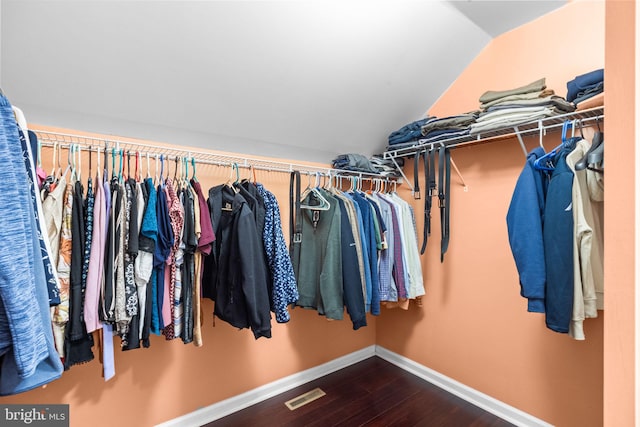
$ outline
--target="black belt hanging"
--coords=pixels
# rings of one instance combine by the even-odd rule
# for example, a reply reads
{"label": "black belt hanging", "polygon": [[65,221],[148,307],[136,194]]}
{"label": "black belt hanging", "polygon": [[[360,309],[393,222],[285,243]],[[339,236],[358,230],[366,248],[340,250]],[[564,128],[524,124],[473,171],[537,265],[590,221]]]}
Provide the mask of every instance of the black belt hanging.
{"label": "black belt hanging", "polygon": [[438,184],[439,194],[438,193],[441,221],[441,263],[444,259],[444,255],[448,249],[450,232],[449,227],[450,201],[450,171],[451,167],[450,152],[448,148],[442,145],[439,149],[439,180]]}
{"label": "black belt hanging", "polygon": [[292,171],[290,177],[290,241],[289,250],[296,278],[298,277],[298,271],[300,256],[300,250],[302,238],[302,227],[300,191],[300,171]]}
{"label": "black belt hanging", "polygon": [[414,161],[414,187],[413,191],[414,199],[420,199],[421,197],[420,193],[419,178],[419,169],[420,151],[415,152]]}
{"label": "black belt hanging", "polygon": [[432,197],[436,188],[435,171],[435,150],[432,148],[426,150],[424,154],[424,170],[426,194],[424,212],[424,218],[423,241],[420,254],[424,254],[427,245],[428,237],[431,231],[431,219]]}

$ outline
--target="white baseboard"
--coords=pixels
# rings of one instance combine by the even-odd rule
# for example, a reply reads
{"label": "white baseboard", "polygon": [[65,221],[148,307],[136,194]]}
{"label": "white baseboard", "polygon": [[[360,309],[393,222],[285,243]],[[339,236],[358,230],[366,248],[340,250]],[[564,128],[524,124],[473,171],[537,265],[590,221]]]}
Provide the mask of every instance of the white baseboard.
{"label": "white baseboard", "polygon": [[221,418],[306,383],[369,358],[375,355],[375,346],[373,345],[315,367],[291,375],[230,398],[200,409],[180,417],[161,423],[156,427],[198,427]]}
{"label": "white baseboard", "polygon": [[405,357],[384,348],[376,345],[375,354],[379,357],[429,382],[446,391],[463,399],[468,402],[485,410],[517,426],[530,427],[551,427],[552,425],[518,409],[476,390]]}

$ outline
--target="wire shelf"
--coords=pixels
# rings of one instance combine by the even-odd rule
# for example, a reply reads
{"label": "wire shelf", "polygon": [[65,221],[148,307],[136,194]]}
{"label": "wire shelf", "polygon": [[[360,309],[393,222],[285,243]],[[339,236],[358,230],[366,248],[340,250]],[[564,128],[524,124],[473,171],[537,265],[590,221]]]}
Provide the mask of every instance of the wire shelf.
{"label": "wire shelf", "polygon": [[411,156],[418,152],[444,145],[451,148],[512,138],[535,134],[544,134],[548,131],[555,131],[561,129],[565,121],[572,121],[586,123],[604,119],[604,106],[572,112],[523,123],[516,126],[511,126],[497,129],[475,135],[468,135],[431,142],[423,139],[417,141],[415,145],[394,150],[388,150],[383,153],[383,158],[388,159]]}
{"label": "wire shelf", "polygon": [[357,177],[361,179],[372,180],[377,179],[390,182],[397,181],[397,178],[383,176],[378,174],[337,169],[321,165],[286,162],[261,158],[249,157],[237,154],[228,154],[189,149],[188,147],[174,147],[122,140],[40,130],[34,130],[42,146],[67,148],[73,144],[81,146],[82,150],[89,150],[95,152],[106,152],[117,153],[119,149],[126,155],[140,153],[141,157],[146,158],[147,154],[151,158],[162,157],[166,161],[173,161],[181,159],[191,159],[200,164],[222,166],[236,166],[242,168],[270,171],[275,172],[288,173],[298,170],[301,174],[312,175],[320,175],[328,177]]}

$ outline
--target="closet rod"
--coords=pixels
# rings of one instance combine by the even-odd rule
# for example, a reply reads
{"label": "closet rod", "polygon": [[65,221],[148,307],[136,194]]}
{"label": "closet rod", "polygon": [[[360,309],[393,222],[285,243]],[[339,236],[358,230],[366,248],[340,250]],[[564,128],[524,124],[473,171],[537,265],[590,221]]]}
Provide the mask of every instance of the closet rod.
{"label": "closet rod", "polygon": [[275,172],[288,173],[297,170],[304,174],[310,175],[319,173],[325,176],[339,175],[350,176],[354,175],[375,178],[380,178],[395,181],[379,174],[330,168],[326,167],[261,159],[220,153],[213,153],[185,148],[181,149],[164,146],[112,139],[40,130],[34,130],[43,146],[52,146],[57,143],[60,148],[66,148],[73,143],[82,146],[83,150],[90,150],[97,151],[97,147],[102,148],[105,144],[109,144],[109,149],[113,148],[125,151],[137,152],[153,155],[163,155],[168,160],[176,160],[176,158],[193,158],[197,163],[218,166],[231,166],[235,164],[239,167]]}

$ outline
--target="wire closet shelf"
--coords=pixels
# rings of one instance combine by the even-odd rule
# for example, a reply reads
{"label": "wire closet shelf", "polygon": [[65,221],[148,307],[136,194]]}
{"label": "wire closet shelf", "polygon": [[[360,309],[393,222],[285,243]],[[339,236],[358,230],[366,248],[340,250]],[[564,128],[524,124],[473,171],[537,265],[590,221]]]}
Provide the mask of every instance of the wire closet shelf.
{"label": "wire closet shelf", "polygon": [[118,153],[134,155],[140,152],[140,156],[146,158],[147,154],[153,159],[162,156],[165,161],[174,161],[182,159],[193,160],[198,164],[228,167],[236,166],[242,168],[284,173],[298,171],[302,174],[322,176],[329,178],[342,177],[385,181],[393,184],[398,179],[371,173],[338,169],[325,166],[290,162],[284,162],[268,159],[249,157],[239,154],[228,154],[197,150],[193,150],[188,147],[180,147],[149,144],[141,142],[81,135],[41,130],[35,129],[40,144],[45,147],[52,147],[56,145],[60,148],[68,148],[73,145],[81,146],[82,150],[99,151],[104,152],[106,146],[109,153],[113,150]]}
{"label": "wire closet shelf", "polygon": [[604,119],[604,106],[581,110],[523,123],[516,126],[511,126],[497,129],[475,135],[468,135],[431,142],[420,138],[414,146],[400,148],[395,150],[388,150],[383,153],[383,158],[388,159],[410,156],[434,147],[439,147],[443,145],[452,148],[487,142],[492,142],[505,139],[518,138],[522,145],[522,137],[537,134],[542,137],[548,132],[561,130],[564,122],[569,121],[573,122],[574,130],[579,123],[584,125]]}

